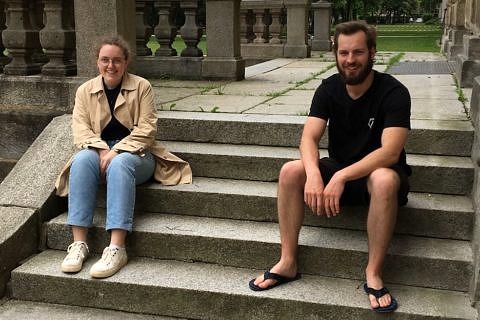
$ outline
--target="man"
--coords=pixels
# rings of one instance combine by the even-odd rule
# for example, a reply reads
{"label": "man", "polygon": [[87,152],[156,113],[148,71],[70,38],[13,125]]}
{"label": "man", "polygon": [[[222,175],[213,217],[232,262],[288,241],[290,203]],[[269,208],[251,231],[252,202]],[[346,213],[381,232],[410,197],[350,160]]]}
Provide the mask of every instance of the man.
{"label": "man", "polygon": [[[304,203],[317,215],[335,216],[339,214],[341,205],[362,204],[369,206],[367,223],[368,243],[368,263],[365,270],[366,282],[363,289],[369,296],[371,307],[378,312],[389,312],[397,309],[397,303],[384,286],[382,278],[382,268],[395,225],[398,206],[406,204],[409,187],[408,180],[411,171],[406,162],[404,147],[410,127],[410,96],[407,89],[399,82],[389,75],[372,70],[376,48],[376,30],[363,22],[353,21],[339,24],[336,29],[333,47],[339,73],[325,79],[316,91],[312,101],[310,113],[305,123],[300,146],[301,160],[288,162],[282,168],[279,176],[278,197],[279,226],[282,246],[280,261],[269,270],[250,282],[250,289],[257,291],[266,290],[299,278],[297,262],[298,238],[304,215]],[[328,121],[329,157],[319,159],[318,144],[326,129]]]}

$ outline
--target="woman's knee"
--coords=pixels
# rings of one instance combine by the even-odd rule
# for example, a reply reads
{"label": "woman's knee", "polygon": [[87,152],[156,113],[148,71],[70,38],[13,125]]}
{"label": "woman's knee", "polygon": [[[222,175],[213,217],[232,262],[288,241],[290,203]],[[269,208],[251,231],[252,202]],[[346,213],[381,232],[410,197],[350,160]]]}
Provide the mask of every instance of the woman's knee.
{"label": "woman's knee", "polygon": [[95,150],[91,149],[84,149],[75,154],[72,164],[72,168],[76,167],[80,167],[93,166],[98,167],[100,159],[98,154]]}

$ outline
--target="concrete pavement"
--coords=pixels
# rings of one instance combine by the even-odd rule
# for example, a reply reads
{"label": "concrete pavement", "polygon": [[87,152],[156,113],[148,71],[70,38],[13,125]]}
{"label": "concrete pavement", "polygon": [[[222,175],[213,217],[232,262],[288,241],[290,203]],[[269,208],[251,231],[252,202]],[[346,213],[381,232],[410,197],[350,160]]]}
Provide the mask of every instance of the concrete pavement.
{"label": "concrete pavement", "polygon": [[[185,111],[231,113],[254,114],[307,115],[314,92],[323,79],[337,72],[333,55],[330,53],[316,54],[310,59],[287,59],[281,58],[248,67],[246,71],[246,79],[238,82],[216,81],[183,81],[171,79],[159,79],[151,80],[154,87],[156,106],[161,111]],[[467,100],[465,104],[458,100],[459,95],[453,76],[449,74],[403,74],[394,76],[407,86],[412,98],[412,120],[453,120],[464,121],[468,120],[465,110],[469,108]],[[426,61],[424,62],[445,62],[445,57],[440,54],[432,53],[406,53],[399,62]],[[375,69],[383,72],[388,69],[388,60],[397,53],[381,52],[377,54]],[[463,95],[468,99],[471,95],[471,91],[464,89]]]}

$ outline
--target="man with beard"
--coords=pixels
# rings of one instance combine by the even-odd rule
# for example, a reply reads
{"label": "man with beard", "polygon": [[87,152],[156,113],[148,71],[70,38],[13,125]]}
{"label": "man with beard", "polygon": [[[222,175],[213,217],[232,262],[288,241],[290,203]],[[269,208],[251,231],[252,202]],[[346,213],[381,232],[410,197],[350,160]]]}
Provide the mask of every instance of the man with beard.
{"label": "man with beard", "polygon": [[[363,22],[353,21],[336,25],[333,48],[339,73],[324,80],[315,93],[309,115],[304,126],[300,147],[301,159],[286,163],[281,169],[278,188],[278,211],[281,242],[281,257],[277,264],[264,274],[250,281],[249,286],[254,291],[267,290],[282,284],[299,279],[297,259],[299,233],[304,216],[304,203],[317,215],[330,217],[338,215],[342,205],[368,205],[367,231],[368,237],[368,263],[365,270],[366,282],[363,287],[369,298],[371,306],[376,312],[389,312],[397,309],[397,302],[383,285],[382,271],[385,258],[395,225],[398,206],[406,204],[409,187],[408,180],[411,171],[406,162],[404,147],[410,127],[410,96],[408,90],[392,76],[372,70],[376,48],[376,30]],[[329,156],[319,160],[318,144],[327,127],[328,121]]]}

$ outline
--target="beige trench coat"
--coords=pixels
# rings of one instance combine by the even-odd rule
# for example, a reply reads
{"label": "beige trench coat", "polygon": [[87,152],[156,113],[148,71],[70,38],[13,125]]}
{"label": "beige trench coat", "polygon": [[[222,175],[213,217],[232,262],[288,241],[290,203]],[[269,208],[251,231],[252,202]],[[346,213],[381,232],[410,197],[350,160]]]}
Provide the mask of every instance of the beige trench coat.
{"label": "beige trench coat", "polygon": [[[113,148],[119,152],[129,152],[141,155],[147,150],[153,154],[156,160],[156,166],[154,174],[154,179],[165,185],[173,185],[183,183],[192,183],[192,172],[188,163],[167,151],[164,147],[155,140],[157,128],[157,115],[154,107],[152,87],[148,81],[136,75],[125,73],[122,81],[121,90],[116,101],[114,113],[119,122],[130,130],[130,134],[116,144]],[[101,138],[101,132],[111,120],[111,113],[103,87],[102,76],[99,76],[86,82],[79,87],[76,94],[72,120],[72,125],[74,144],[78,149],[91,148],[108,149],[108,145]],[[57,196],[68,196],[68,179],[72,157],[58,177],[56,182]]]}

